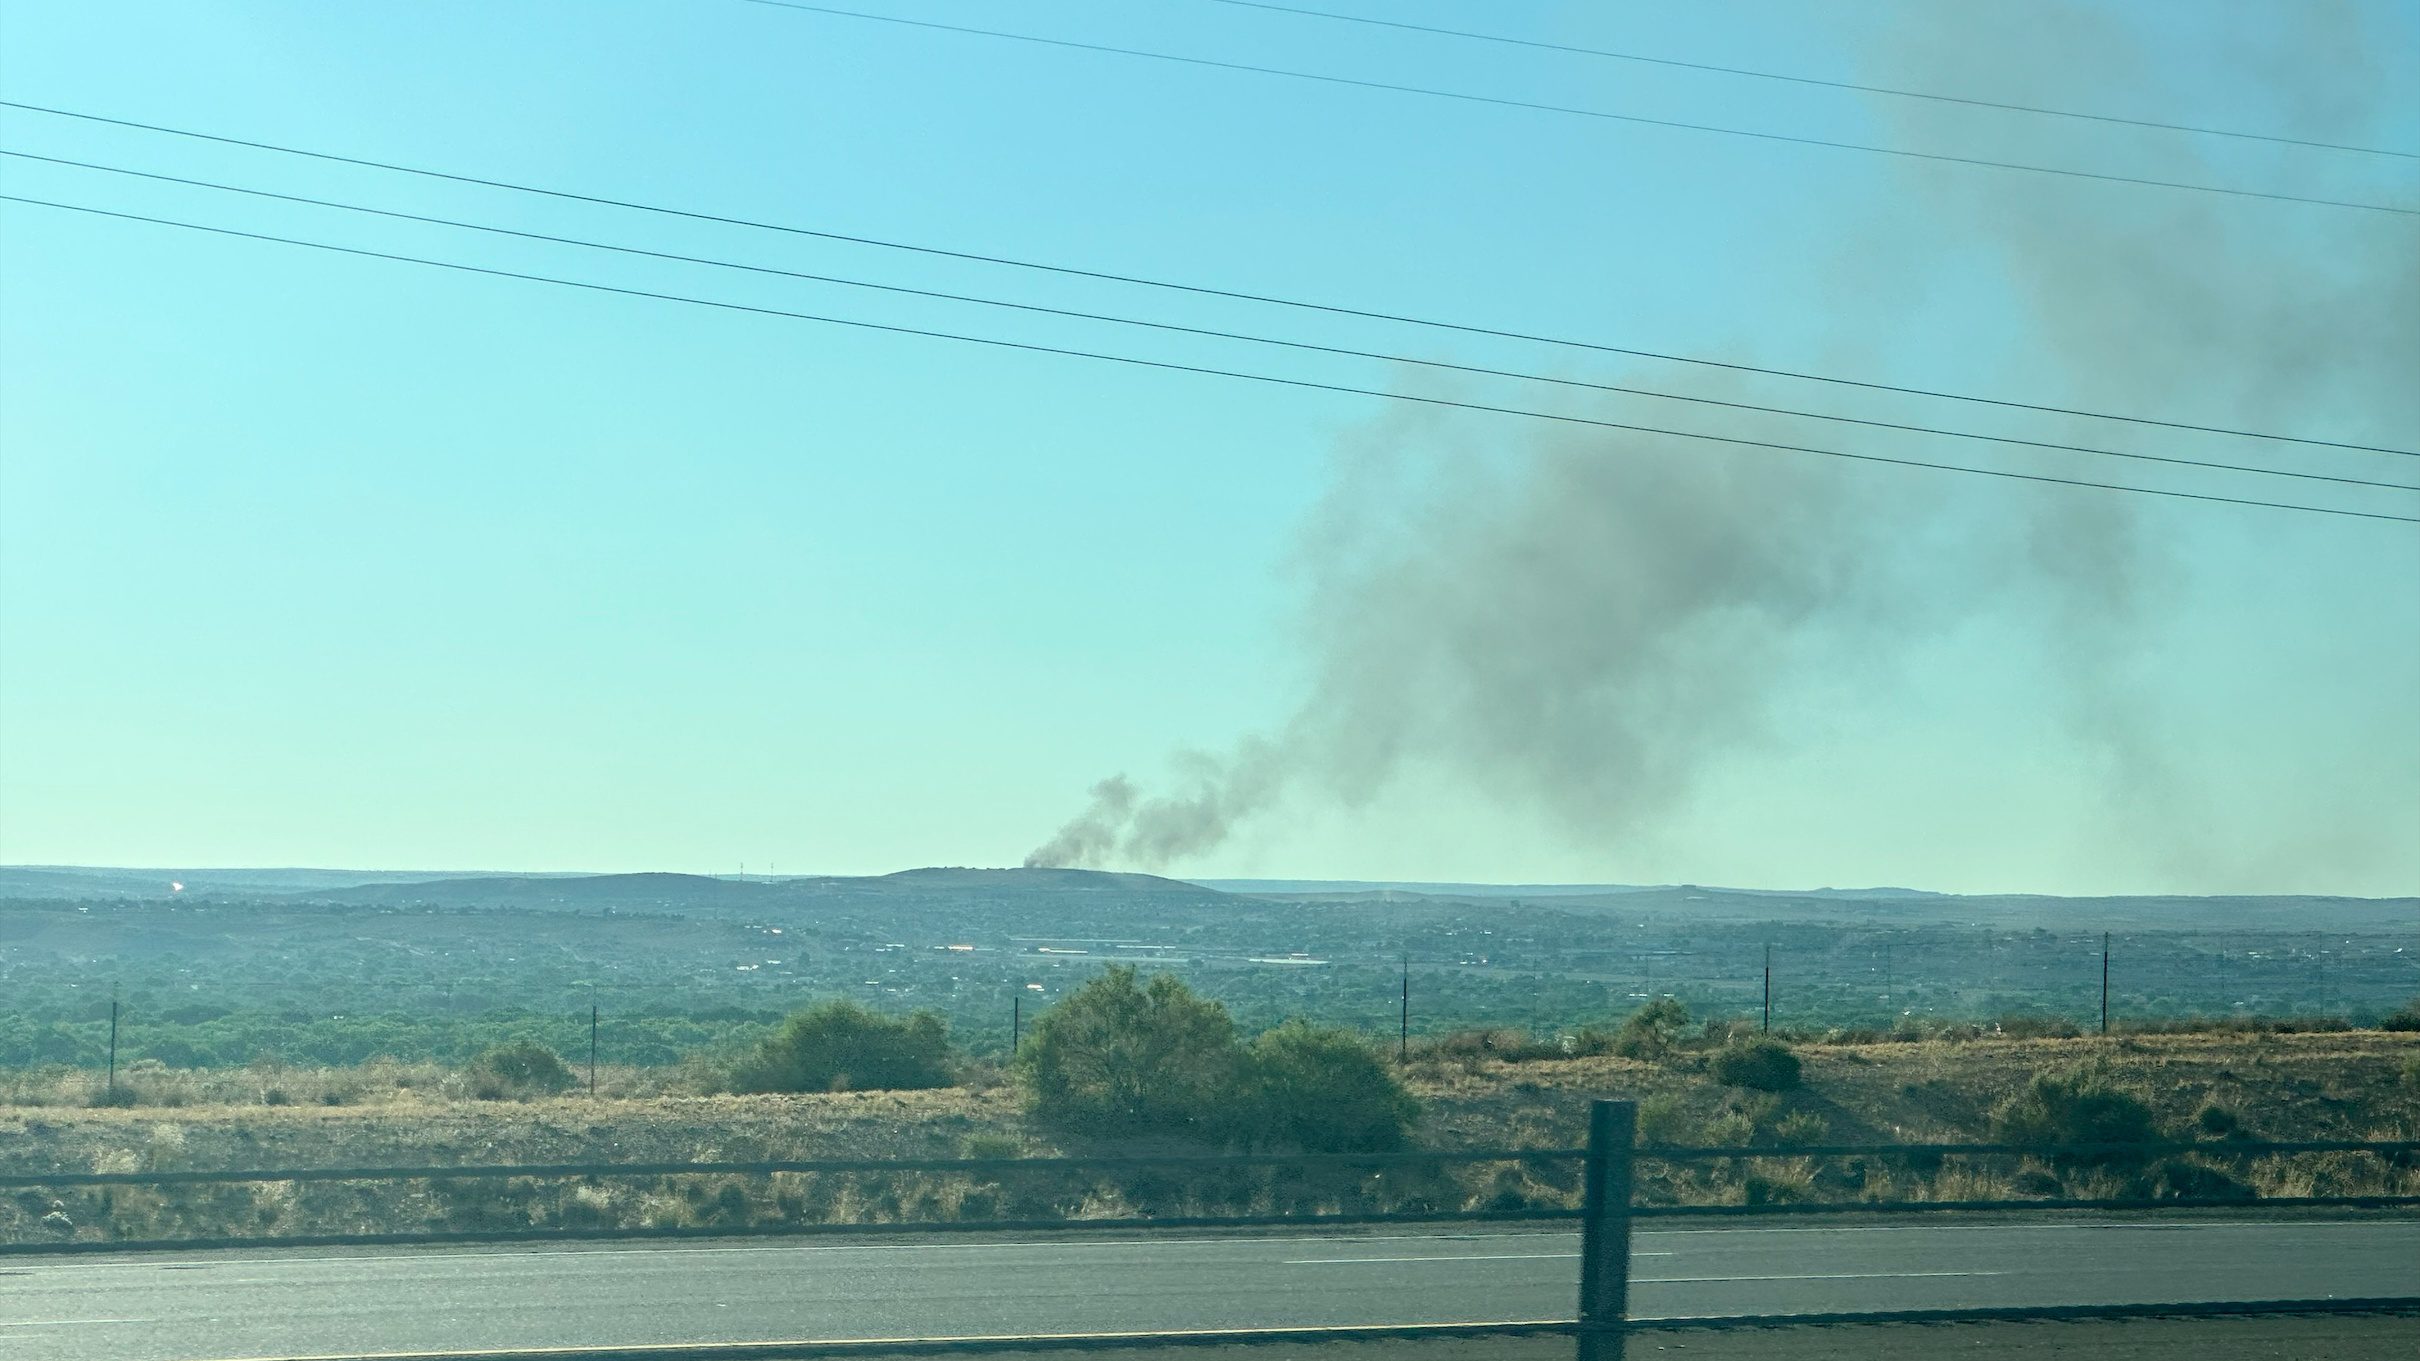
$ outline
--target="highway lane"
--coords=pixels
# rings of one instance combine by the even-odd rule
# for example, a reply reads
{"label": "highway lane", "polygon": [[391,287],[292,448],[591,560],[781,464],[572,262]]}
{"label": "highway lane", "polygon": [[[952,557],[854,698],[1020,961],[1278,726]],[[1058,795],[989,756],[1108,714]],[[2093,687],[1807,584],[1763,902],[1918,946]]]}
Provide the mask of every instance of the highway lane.
{"label": "highway lane", "polygon": [[[1498,1231],[1244,1236],[1048,1236],[1010,1241],[808,1241],[289,1252],[271,1250],[72,1259],[0,1258],[0,1361],[193,1361],[356,1352],[824,1338],[1565,1319],[1575,1307],[1576,1233]],[[1637,1316],[2420,1294],[2420,1219],[2313,1222],[2121,1221],[2078,1223],[1725,1226],[1640,1232],[1635,1241],[1633,1304]]]}

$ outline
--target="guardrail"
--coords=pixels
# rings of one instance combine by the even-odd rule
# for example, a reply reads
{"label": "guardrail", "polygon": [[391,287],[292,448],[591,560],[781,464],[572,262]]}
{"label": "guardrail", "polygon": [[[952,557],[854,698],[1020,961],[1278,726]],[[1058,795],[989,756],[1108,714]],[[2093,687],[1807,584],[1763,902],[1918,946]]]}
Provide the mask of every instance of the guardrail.
{"label": "guardrail", "polygon": [[[1632,1222],[1638,1218],[1714,1214],[1836,1213],[1844,1209],[1896,1211],[1999,1211],[2035,1208],[2084,1209],[2268,1205],[2420,1205],[2420,1196],[2302,1197],[2282,1198],[2190,1197],[2132,1200],[2023,1200],[1714,1206],[1638,1206],[1632,1186],[1636,1161],[1695,1162],[1816,1156],[1931,1157],[2147,1158],[2187,1153],[2250,1157],[2340,1151],[2403,1159],[2420,1151],[2420,1141],[2183,1142],[2179,1141],[2042,1146],[2007,1144],[1808,1145],[1801,1148],[1636,1146],[1634,1102],[1598,1100],[1592,1107],[1577,1335],[1578,1361],[1623,1361],[1625,1335],[1638,1328],[1669,1326],[1668,1320],[1633,1323],[1628,1316],[1627,1286]],[[2266,1301],[2249,1304],[2214,1302],[2097,1306],[1897,1311],[1889,1314],[1749,1316],[1694,1321],[1698,1326],[1727,1327],[1823,1323],[1936,1322],[2268,1312],[2336,1312],[2420,1308],[2420,1297],[2385,1300]]]}
{"label": "guardrail", "polygon": [[[1015,1159],[861,1159],[457,1165],[130,1172],[20,1172],[0,1174],[0,1189],[258,1184],[805,1174],[948,1174],[991,1176],[1128,1171],[1428,1167],[1485,1164],[1581,1164],[1580,1207],[1273,1215],[827,1223],[661,1228],[570,1228],[0,1244],[0,1253],[114,1252],[254,1245],[315,1246],[555,1239],[722,1237],[764,1234],[866,1234],[1157,1228],[1298,1227],[1482,1221],[1579,1220],[1583,1238],[1577,1319],[1501,1325],[1504,1329],[1572,1335],[1581,1361],[1619,1361],[1628,1331],[1837,1323],[1925,1322],[2260,1313],[2420,1311],[2420,1297],[1899,1311],[1887,1314],[1783,1315],[1632,1321],[1627,1314],[1632,1222],[1667,1217],[2274,1207],[2420,1207],[2420,1195],[1857,1201],[1750,1204],[1640,1204],[1635,1175],[1637,1164],[1850,1157],[1903,1160],[1964,1158],[2139,1159],[2187,1155],[2228,1160],[2327,1153],[2367,1155],[2397,1161],[2420,1158],[2420,1141],[2257,1141],[2233,1139],[2058,1145],[1970,1143],[1694,1147],[1636,1144],[1636,1103],[1600,1100],[1592,1105],[1589,1142],[1584,1148],[1451,1150],[1335,1154],[1141,1155]],[[1213,1334],[1117,1334],[1119,1346],[1200,1345]],[[929,1351],[1000,1350],[1000,1339],[896,1340]],[[1454,1324],[1433,1329],[1342,1330],[1391,1336],[1464,1336],[1483,1329]],[[796,1355],[865,1354],[857,1343],[800,1343]],[[1256,1329],[1255,1339],[1309,1333]],[[670,1348],[665,1354],[704,1355],[712,1348]]]}
{"label": "guardrail", "polygon": [[1060,1171],[1083,1172],[1177,1168],[1230,1169],[1254,1167],[1289,1168],[1570,1162],[1585,1157],[1585,1149],[1527,1149],[1384,1152],[1348,1154],[1188,1154],[996,1159],[855,1159],[583,1163],[502,1165],[440,1165],[226,1171],[169,1171],[114,1173],[0,1173],[0,1189],[43,1186],[158,1185],[298,1181],[371,1181],[502,1178],[625,1177],[704,1174],[997,1173]]}

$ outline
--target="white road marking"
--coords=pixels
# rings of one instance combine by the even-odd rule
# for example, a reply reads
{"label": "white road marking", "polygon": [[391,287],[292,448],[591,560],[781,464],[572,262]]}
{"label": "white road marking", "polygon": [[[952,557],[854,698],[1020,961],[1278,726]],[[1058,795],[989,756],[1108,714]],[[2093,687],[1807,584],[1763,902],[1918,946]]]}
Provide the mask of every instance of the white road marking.
{"label": "white road marking", "polygon": [[1682,1278],[1634,1277],[1633,1284],[1724,1283],[1733,1282],[1768,1282],[1810,1280],[1897,1279],[1937,1277],[1995,1277],[2010,1274],[2002,1271],[1937,1271],[1921,1272],[1887,1271],[1882,1272],[1733,1276],[1717,1276]]}
{"label": "white road marking", "polygon": [[1282,1265],[1320,1265],[1410,1262],[1461,1262],[1507,1260],[1575,1260],[1581,1255],[1577,1253],[1539,1253],[1523,1254],[1462,1255],[1300,1259],[1282,1261]]}
{"label": "white road marking", "polygon": [[0,1328],[16,1327],[20,1328],[76,1326],[141,1323],[156,1322],[156,1318],[88,1318],[76,1319],[17,1321],[0,1322]]}
{"label": "white road marking", "polygon": [[2115,1229],[2258,1229],[2371,1226],[2406,1227],[2409,1221],[2377,1218],[2353,1220],[2313,1220],[2283,1219],[2260,1221],[2174,1220],[2162,1222],[2096,1220],[2053,1223],[2004,1222],[1987,1224],[1942,1222],[1902,1225],[1832,1225],[1769,1227],[1743,1225],[1698,1229],[1638,1229],[1640,1237],[1695,1236],[1734,1234],[1867,1234],[1924,1232],[2073,1231]]}
{"label": "white road marking", "polygon": [[[26,1274],[118,1270],[177,1270],[212,1266],[323,1265],[331,1263],[466,1260],[495,1258],[663,1256],[766,1253],[977,1251],[1062,1248],[1104,1249],[1137,1247],[1296,1244],[1329,1242],[1368,1243],[1577,1239],[1580,1235],[1572,1230],[1504,1233],[1364,1235],[1313,1235],[1127,1238],[1112,1240],[1031,1239],[972,1243],[927,1242],[805,1243],[799,1242],[702,1246],[663,1243],[631,1247],[588,1247],[575,1244],[536,1244],[520,1249],[455,1250],[438,1244],[417,1252],[354,1254],[335,1248],[323,1255],[276,1257],[242,1255],[245,1250],[232,1248],[228,1257],[190,1261],[111,1260],[40,1263],[28,1268]],[[867,1236],[879,1236],[881,1225],[866,1227]]]}
{"label": "white road marking", "polygon": [[[973,1243],[920,1242],[802,1243],[687,1245],[665,1241],[630,1248],[538,1243],[524,1247],[463,1250],[437,1244],[410,1252],[350,1253],[339,1247],[315,1256],[251,1256],[243,1249],[230,1249],[228,1256],[182,1261],[132,1259],[43,1262],[7,1274],[42,1275],[117,1270],[163,1270],[192,1265],[260,1266],[578,1256],[616,1257],[762,1253],[985,1251],[1052,1248],[1083,1249],[1350,1242],[1548,1240],[1580,1237],[1576,1231],[1547,1230],[1480,1233],[1369,1235],[1352,1234],[1125,1238],[1110,1240],[1028,1239]],[[2157,1227],[2208,1229],[2409,1228],[2406,1221],[2378,1219],[2315,1220],[2177,1221],[2157,1226],[2137,1221],[2094,1221],[2050,1223],[1758,1226],[1736,1225],[1698,1229],[1640,1228],[1640,1239],[1735,1235],[1846,1234],[2100,1230]],[[868,1237],[881,1235],[881,1225],[864,1227]]]}

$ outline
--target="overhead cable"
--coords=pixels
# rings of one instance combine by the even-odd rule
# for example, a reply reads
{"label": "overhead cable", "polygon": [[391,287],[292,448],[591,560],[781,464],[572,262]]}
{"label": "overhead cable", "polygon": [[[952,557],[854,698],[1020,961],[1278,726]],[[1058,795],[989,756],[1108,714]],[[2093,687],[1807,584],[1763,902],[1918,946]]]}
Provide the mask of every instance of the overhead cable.
{"label": "overhead cable", "polygon": [[885,333],[1309,390],[1546,421],[1554,423],[1884,465],[2200,502],[2420,525],[2420,517],[2106,482],[2004,469],[1983,468],[1685,430],[1267,374],[818,314],[493,268],[2,193],[0,201],[464,273]]}
{"label": "overhead cable", "polygon": [[642,257],[876,291],[1360,359],[1433,368],[1469,374],[1887,430],[2210,470],[2420,493],[2420,485],[2105,448],[1835,414],[1374,351],[930,289],[643,248],[343,202],[0,148],[1,156],[316,207]]}
{"label": "overhead cable", "polygon": [[2420,160],[2420,152],[2278,135],[1908,89],[1516,37],[1508,35],[1443,27],[1259,0],[1208,0],[1209,3],[1599,58],[1853,92],[2158,130],[2333,151]]}
{"label": "overhead cable", "polygon": [[475,186],[795,236],[1225,299],[1558,347],[1902,395],[2191,432],[2419,458],[2420,450],[2093,410],[1750,364],[1471,324],[900,241],[571,191],[296,147],[11,100],[0,100],[0,107]]}
{"label": "overhead cable", "polygon": [[1631,124],[1934,162],[2208,194],[2420,217],[2420,208],[2358,200],[2336,199],[2189,181],[2170,180],[1815,137],[1505,97],[1090,42],[824,6],[796,0],[742,0],[747,3],[773,8],[1201,67]]}

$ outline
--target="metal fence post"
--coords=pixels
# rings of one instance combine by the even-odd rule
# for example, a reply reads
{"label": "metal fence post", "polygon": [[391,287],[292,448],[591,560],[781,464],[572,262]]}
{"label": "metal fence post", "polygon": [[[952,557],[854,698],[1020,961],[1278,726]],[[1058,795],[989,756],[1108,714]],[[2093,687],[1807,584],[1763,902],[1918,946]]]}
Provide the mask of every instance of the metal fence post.
{"label": "metal fence post", "polygon": [[1585,1189],[1577,1361],[1623,1361],[1630,1259],[1634,1145],[1636,1136],[1636,1103],[1628,1100],[1598,1100],[1592,1103],[1585,1169]]}

